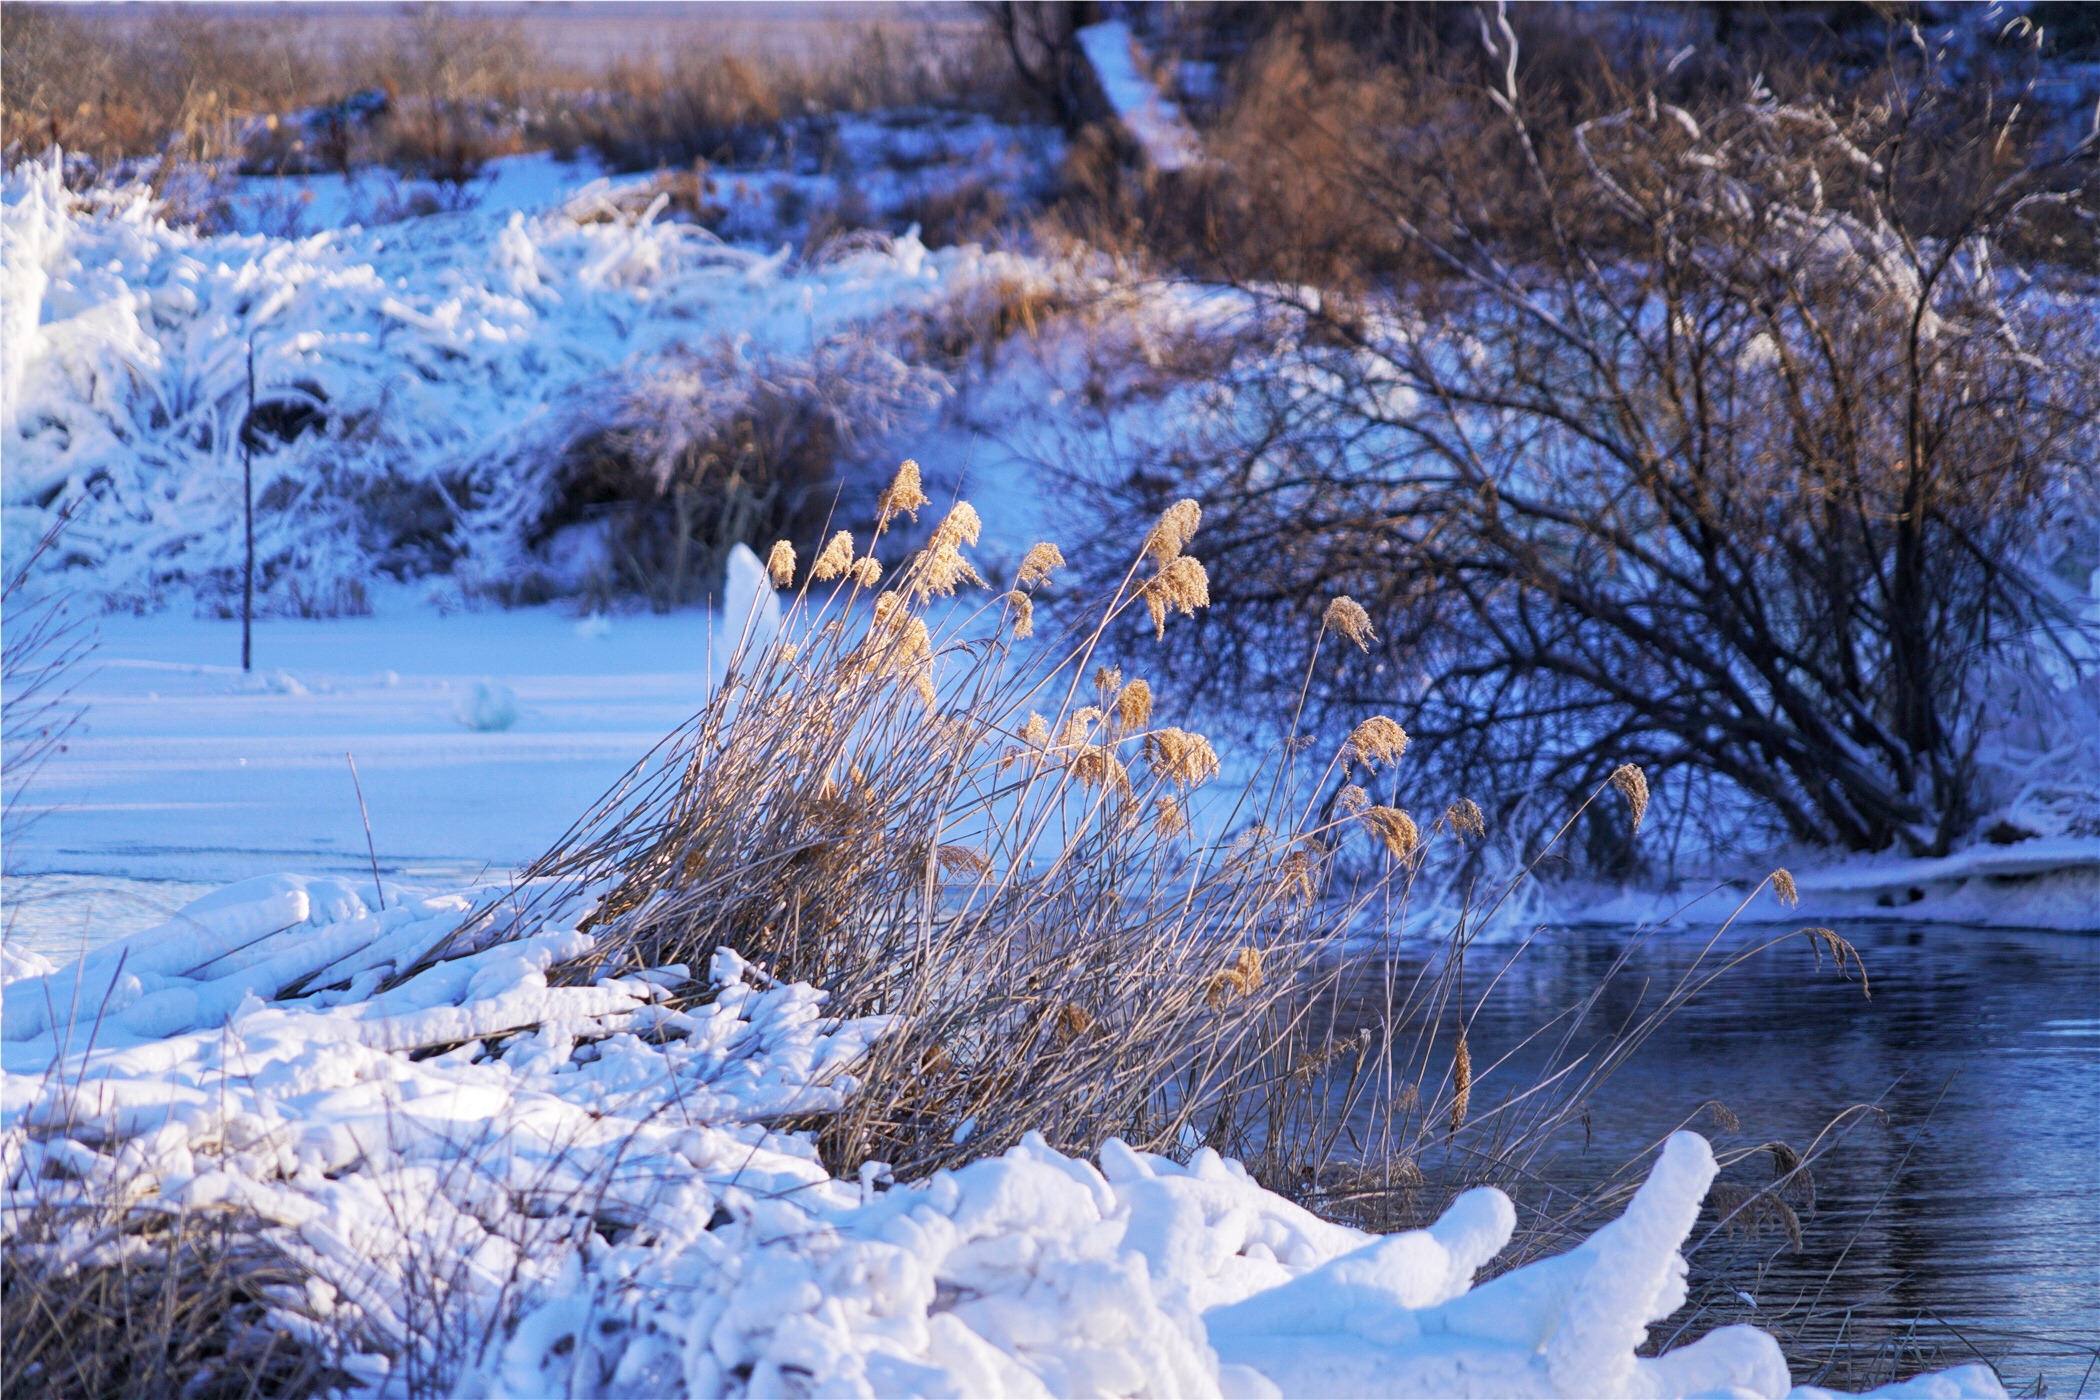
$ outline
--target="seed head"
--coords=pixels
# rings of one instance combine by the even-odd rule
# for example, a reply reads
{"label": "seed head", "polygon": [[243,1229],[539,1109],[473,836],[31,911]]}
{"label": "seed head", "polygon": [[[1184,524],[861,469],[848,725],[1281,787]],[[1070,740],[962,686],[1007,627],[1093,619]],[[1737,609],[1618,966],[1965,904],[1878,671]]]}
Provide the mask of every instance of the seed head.
{"label": "seed head", "polygon": [[1360,651],[1368,651],[1368,641],[1376,639],[1368,615],[1362,607],[1344,594],[1333,599],[1326,609],[1323,620],[1324,626],[1358,646]]}
{"label": "seed head", "polygon": [[816,582],[825,582],[842,577],[853,567],[854,545],[850,532],[841,530],[833,535],[812,566],[811,579]]}
{"label": "seed head", "polygon": [[1308,903],[1314,899],[1317,893],[1315,851],[1301,844],[1287,854],[1280,867],[1280,884],[1285,897]]}
{"label": "seed head", "polygon": [[911,570],[909,587],[915,598],[922,603],[935,596],[951,596],[959,583],[967,582],[986,587],[985,581],[959,552],[963,543],[974,544],[979,537],[982,522],[969,502],[959,502],[936,528],[928,547]]}
{"label": "seed head", "polygon": [[983,874],[990,866],[989,858],[975,849],[958,845],[939,845],[936,850],[936,857],[940,866],[952,876],[973,876]]}
{"label": "seed head", "polygon": [[1633,763],[1623,763],[1610,774],[1609,784],[1622,793],[1629,802],[1633,816],[1634,830],[1638,831],[1649,803],[1649,787],[1643,770]]}
{"label": "seed head", "polygon": [[1192,499],[1184,499],[1165,510],[1144,541],[1143,554],[1162,568],[1179,556],[1200,525],[1202,513],[1199,504]]}
{"label": "seed head", "polygon": [[882,568],[878,560],[872,555],[861,557],[852,567],[852,574],[856,585],[864,589],[873,589],[879,582],[882,575]]}
{"label": "seed head", "polygon": [[1352,733],[1344,749],[1344,761],[1359,762],[1375,773],[1380,763],[1396,761],[1403,756],[1409,743],[1409,736],[1397,722],[1386,716],[1378,715],[1361,722]]}
{"label": "seed head", "polygon": [[1336,809],[1345,817],[1354,817],[1365,811],[1371,804],[1368,794],[1362,787],[1352,784],[1344,786],[1336,796]]}
{"label": "seed head", "polygon": [[1037,749],[1047,748],[1049,741],[1049,733],[1047,723],[1040,713],[1031,712],[1030,716],[1017,735],[1025,744]]}
{"label": "seed head", "polygon": [[981,532],[981,520],[973,506],[967,501],[959,501],[935,529],[929,546],[935,551],[952,550],[963,544],[977,545]]}
{"label": "seed head", "polygon": [[772,547],[766,563],[774,588],[785,588],[792,584],[796,567],[796,553],[790,542],[784,539],[777,541]]}
{"label": "seed head", "polygon": [[1149,683],[1138,677],[1122,687],[1116,698],[1115,708],[1119,722],[1127,732],[1140,730],[1148,724],[1152,713],[1153,699]]}
{"label": "seed head", "polygon": [[1178,788],[1189,789],[1198,786],[1218,773],[1220,765],[1212,746],[1204,736],[1174,728],[1163,728],[1147,734],[1144,741],[1145,758],[1155,777],[1173,782]]}
{"label": "seed head", "polygon": [[1088,788],[1105,786],[1119,796],[1127,798],[1132,793],[1127,769],[1117,756],[1113,746],[1105,744],[1083,744],[1076,747],[1067,761],[1067,767]]}
{"label": "seed head", "polygon": [[922,489],[920,469],[915,460],[906,459],[901,465],[890,487],[878,498],[879,526],[885,526],[898,513],[909,514],[916,522],[918,509],[930,501]]}
{"label": "seed head", "polygon": [[1419,828],[1407,812],[1389,806],[1373,805],[1362,811],[1359,819],[1368,831],[1381,843],[1395,859],[1404,860],[1413,852],[1419,841]]}
{"label": "seed head", "polygon": [[1114,695],[1120,689],[1122,682],[1122,675],[1119,667],[1102,666],[1097,668],[1093,678],[1094,689],[1105,701]]}
{"label": "seed head", "polygon": [[1465,1030],[1461,1027],[1454,1055],[1453,1074],[1454,1096],[1450,1112],[1450,1131],[1454,1134],[1461,1128],[1466,1120],[1472,1084],[1472,1063]]}
{"label": "seed head", "polygon": [[1053,1035],[1056,1045],[1061,1049],[1067,1047],[1093,1029],[1097,1023],[1094,1017],[1083,1008],[1073,1003],[1064,1003],[1056,1017]]}
{"label": "seed head", "polygon": [[1788,870],[1780,868],[1774,871],[1771,878],[1775,894],[1783,906],[1791,908],[1798,906],[1799,898],[1794,878]]}
{"label": "seed head", "polygon": [[1263,957],[1259,949],[1250,946],[1240,949],[1234,960],[1212,974],[1206,984],[1206,1000],[1212,1010],[1220,1010],[1231,995],[1246,996],[1259,989],[1263,982]]}
{"label": "seed head", "polygon": [[1484,837],[1485,829],[1483,811],[1471,798],[1461,798],[1447,810],[1447,821],[1453,830],[1463,836]]}
{"label": "seed head", "polygon": [[1063,566],[1065,561],[1057,546],[1048,542],[1039,542],[1031,547],[1023,559],[1016,582],[1018,587],[1027,588],[1047,580],[1053,570]]}
{"label": "seed head", "polygon": [[1016,639],[1026,639],[1033,635],[1033,610],[1032,599],[1025,593],[1015,590],[1005,594],[1005,600],[1012,609],[1015,617],[1013,634]]}
{"label": "seed head", "polygon": [[1166,617],[1171,610],[1192,618],[1197,608],[1208,607],[1210,603],[1207,574],[1202,564],[1194,556],[1178,555],[1166,562],[1157,576],[1145,585],[1144,594],[1148,609],[1155,626],[1157,639],[1163,639]]}
{"label": "seed head", "polygon": [[1162,796],[1154,800],[1154,831],[1163,838],[1178,835],[1188,829],[1186,812],[1182,802],[1171,796]]}
{"label": "seed head", "polygon": [[1086,743],[1094,726],[1098,724],[1104,716],[1104,711],[1099,706],[1084,706],[1069,716],[1059,736],[1059,746],[1065,748],[1076,748]]}

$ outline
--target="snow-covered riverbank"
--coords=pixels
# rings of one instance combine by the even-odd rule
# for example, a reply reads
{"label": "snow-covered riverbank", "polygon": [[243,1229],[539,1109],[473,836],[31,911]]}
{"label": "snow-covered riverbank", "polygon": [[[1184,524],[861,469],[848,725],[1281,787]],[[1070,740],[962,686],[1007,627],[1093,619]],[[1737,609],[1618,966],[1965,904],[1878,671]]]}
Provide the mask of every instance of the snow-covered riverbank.
{"label": "snow-covered riverbank", "polygon": [[[351,1374],[385,1390],[452,1358],[463,1395],[967,1394],[1787,1395],[1787,1366],[1769,1335],[1738,1325],[1648,1360],[1634,1349],[1684,1299],[1683,1243],[1717,1169],[1703,1137],[1671,1136],[1623,1216],[1576,1249],[1473,1286],[1516,1224],[1509,1200],[1490,1188],[1459,1195],[1431,1228],[1378,1238],[1316,1219],[1205,1149],[1179,1161],[1102,1143],[1096,1165],[1034,1141],[922,1183],[892,1186],[876,1166],[845,1182],[824,1171],[808,1135],[771,1126],[787,1115],[832,1109],[854,1091],[853,1063],[886,1023],[826,1018],[820,990],[779,984],[724,950],[708,973],[713,999],[676,1011],[663,1004],[687,969],[655,969],[585,985],[550,985],[549,970],[589,954],[585,898],[528,936],[483,946],[447,940],[472,908],[507,892],[368,902],[349,880],[270,877],[231,888],[69,970],[17,978],[7,986],[0,1142],[11,1207],[121,1190],[175,1207],[237,1206],[319,1282],[272,1316],[292,1336],[354,1338]],[[2003,1395],[1991,1371],[1978,1365],[1912,1381],[1889,1395]],[[97,1009],[52,1025],[57,1006]],[[384,976],[425,967],[377,996]],[[445,1337],[409,1324],[442,1318]]]}

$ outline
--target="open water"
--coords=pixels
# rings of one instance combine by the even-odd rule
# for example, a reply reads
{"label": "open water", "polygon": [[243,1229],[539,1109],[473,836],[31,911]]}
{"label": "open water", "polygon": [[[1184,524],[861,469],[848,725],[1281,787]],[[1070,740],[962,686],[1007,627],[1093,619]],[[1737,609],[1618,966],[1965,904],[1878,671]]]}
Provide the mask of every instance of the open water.
{"label": "open water", "polygon": [[[1564,1130],[1544,1176],[1575,1187],[1597,1180],[1683,1123],[1709,1135],[1719,1152],[1777,1141],[1813,1155],[1814,1203],[1796,1202],[1802,1237],[1798,1251],[1777,1221],[1747,1239],[1720,1233],[1691,1251],[1693,1301],[1662,1330],[1751,1321],[1789,1340],[1790,1356],[1847,1358],[1841,1370],[1799,1365],[1796,1380],[1850,1388],[1985,1357],[2015,1394],[2100,1395],[2100,937],[1895,925],[1845,927],[1869,973],[1871,998],[1801,937],[1788,938],[1732,970],[1664,1022],[1637,1054],[1587,1097],[1589,1124]],[[1524,949],[1478,946],[1467,955],[1472,1062],[1483,1070],[1474,1098],[1476,1116],[1512,1088],[1535,1082],[1548,1053],[1541,1043],[1509,1053],[1546,1020],[1605,987],[1575,1031],[1573,1053],[1594,1049],[1653,1009],[1699,952],[1707,934],[1579,930],[1543,934]],[[1772,1182],[1772,1155],[1761,1152],[1728,1169],[1722,1179],[1754,1186]],[[1714,953],[1774,937],[1763,930],[1725,934]],[[1359,970],[1358,988],[1383,985],[1380,965]],[[1410,979],[1422,964],[1402,956],[1390,970]]]}

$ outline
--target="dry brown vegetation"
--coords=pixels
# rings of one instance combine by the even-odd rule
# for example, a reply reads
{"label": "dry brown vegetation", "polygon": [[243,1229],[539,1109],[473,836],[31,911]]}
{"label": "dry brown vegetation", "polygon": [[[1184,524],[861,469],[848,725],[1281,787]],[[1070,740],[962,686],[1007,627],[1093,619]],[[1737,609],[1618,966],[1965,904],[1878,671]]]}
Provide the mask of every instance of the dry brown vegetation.
{"label": "dry brown vegetation", "polygon": [[[0,1259],[0,1385],[9,1396],[59,1400],[153,1400],[177,1394],[220,1400],[249,1396],[302,1397],[336,1392],[351,1378],[338,1368],[333,1326],[309,1297],[310,1274],[271,1243],[264,1222],[229,1207],[186,1210],[156,1201],[129,1204],[120,1185],[104,1193],[6,1211],[7,1244]],[[287,1324],[291,1317],[305,1320],[304,1331]]]}
{"label": "dry brown vegetation", "polygon": [[361,23],[323,25],[311,16],[206,14],[175,5],[148,6],[119,18],[59,5],[10,5],[5,22],[4,144],[12,158],[59,146],[109,167],[130,158],[165,156],[154,176],[164,184],[179,166],[235,164],[248,173],[343,171],[374,165],[458,183],[469,179],[493,156],[546,148],[567,157],[589,147],[617,171],[827,158],[829,117],[839,113],[934,104],[1013,113],[1033,109],[986,32],[963,26],[838,25],[827,41],[798,53],[722,44],[715,31],[697,20],[684,47],[648,60],[615,59],[601,71],[547,50],[526,21],[440,4],[369,10]]}

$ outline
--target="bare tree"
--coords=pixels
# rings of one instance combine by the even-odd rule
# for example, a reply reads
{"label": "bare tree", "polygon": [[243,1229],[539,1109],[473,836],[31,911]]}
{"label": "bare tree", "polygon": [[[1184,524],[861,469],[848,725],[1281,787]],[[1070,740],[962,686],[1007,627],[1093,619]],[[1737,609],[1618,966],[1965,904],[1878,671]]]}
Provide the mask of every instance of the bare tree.
{"label": "bare tree", "polygon": [[1513,240],[1466,162],[1422,160],[1420,130],[1354,126],[1335,147],[1356,153],[1352,178],[1438,275],[1349,297],[1242,280],[1286,350],[1244,361],[1211,439],[1112,486],[1124,498],[1196,493],[1212,514],[1213,594],[1229,602],[1184,646],[1189,676],[1217,676],[1238,666],[1296,686],[1263,652],[1282,621],[1345,591],[1372,608],[1382,651],[1344,670],[1323,698],[1346,711],[1401,701],[1416,739],[1466,779],[1503,795],[1588,782],[1623,757],[1712,779],[1773,816],[1794,839],[1858,849],[1943,853],[1977,816],[1976,764],[1988,693],[2007,671],[2075,665],[2071,619],[2040,572],[2039,533],[2084,488],[2099,381],[2089,307],[2009,259],[2023,231],[2073,198],[2065,177],[2093,157],[2093,137],[2049,160],[2030,159],[2019,104],[1960,127],[1941,121],[1952,98],[1928,66],[1885,71],[1873,104],[1777,100],[1759,90],[1695,113],[1648,96],[1569,129],[1550,151],[1528,125],[1511,28],[1482,28],[1499,75],[1478,108],[1514,164],[1537,225]]}

